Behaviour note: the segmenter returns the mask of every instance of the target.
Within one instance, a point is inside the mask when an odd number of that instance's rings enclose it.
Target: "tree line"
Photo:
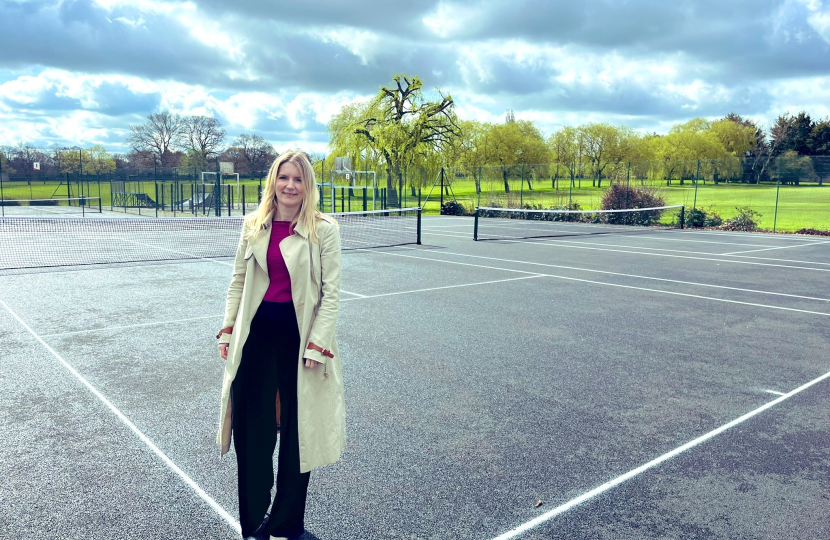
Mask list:
[[[589,177],[598,187],[624,164],[649,164],[649,174],[680,181],[700,173],[700,160],[711,170],[732,166],[731,175],[756,182],[771,178],[771,163],[788,163],[791,169],[828,177],[830,171],[816,171],[807,156],[830,155],[830,119],[813,120],[807,112],[780,115],[768,129],[733,112],[718,120],[696,118],[672,127],[667,135],[640,133],[629,127],[607,123],[593,123],[564,127],[546,137],[532,120],[517,120],[510,110],[502,123],[458,119],[452,95],[438,89],[428,96],[419,77],[399,73],[368,102],[347,105],[328,122],[329,155],[322,167],[332,170],[335,156],[349,156],[356,165],[385,171],[388,196],[394,201],[407,167],[447,166],[461,168],[489,167],[499,169],[507,192],[509,179],[525,169],[534,177],[566,178]],[[41,163],[41,173],[104,173],[126,168],[191,167],[195,170],[215,170],[215,161],[233,161],[236,173],[263,174],[278,153],[271,144],[258,134],[241,134],[225,147],[226,133],[219,120],[206,116],[184,116],[165,111],[148,115],[146,123],[130,126],[126,142],[131,150],[125,154],[109,154],[103,146],[40,149],[25,143],[0,148],[0,166],[4,172],[30,175],[34,161]],[[313,155],[315,162],[324,156]]]
[[[130,126],[126,142],[131,150],[124,154],[110,154],[103,145],[93,145],[87,148],[73,147],[39,148],[27,143],[20,143],[14,146],[0,146],[0,167],[4,173],[23,176],[35,176],[34,164],[39,163],[41,176],[52,176],[62,174],[105,174],[120,170],[151,169],[155,167],[168,168],[189,168],[195,171],[215,171],[217,161],[234,162],[234,171],[243,174],[264,174],[278,154],[274,146],[259,135],[242,133],[226,146],[226,133],[218,119],[206,116],[183,116],[167,111],[147,115],[146,123]]]

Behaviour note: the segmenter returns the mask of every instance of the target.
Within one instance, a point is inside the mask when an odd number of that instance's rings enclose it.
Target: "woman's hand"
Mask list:
[[[314,368],[320,365],[321,363],[311,359],[306,359],[304,364],[306,368]]]
[[[225,343],[221,343],[218,345],[219,349],[220,356],[223,360],[227,360],[228,351],[229,347],[229,344]]]

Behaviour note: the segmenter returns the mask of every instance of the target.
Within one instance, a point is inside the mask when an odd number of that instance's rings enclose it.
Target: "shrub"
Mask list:
[[[735,216],[726,220],[720,227],[722,230],[739,231],[754,231],[758,229],[757,219],[763,215],[747,207],[736,207],[739,213]]]
[[[444,203],[441,207],[440,212],[441,215],[445,215],[460,216],[465,215],[465,209],[463,205],[457,201],[449,201]]]
[[[699,227],[718,227],[722,225],[723,220],[717,212],[711,210],[707,211],[700,208],[695,208],[686,212],[685,217],[686,226],[694,228]]]
[[[4,201],[0,201],[0,206],[20,206],[20,205],[19,201],[15,200],[2,200]]]
[[[648,208],[664,206],[665,202],[657,189],[641,186],[629,186],[618,183],[612,185],[604,194],[601,203],[601,209],[606,210]],[[625,224],[649,226],[659,221],[663,210],[652,210],[641,212],[626,212],[605,214],[603,221],[612,224]],[[598,215],[593,217],[592,222],[600,219]]]
[[[796,234],[816,235],[821,236],[830,236],[830,230],[820,230],[812,228],[803,228],[796,231]]]
[[[39,200],[31,200],[29,203],[30,206],[57,206],[59,203],[59,201],[55,199],[43,199]]]

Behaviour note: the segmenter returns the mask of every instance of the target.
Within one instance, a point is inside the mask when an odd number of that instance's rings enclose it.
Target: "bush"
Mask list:
[[[694,228],[701,227],[718,227],[722,225],[723,221],[722,217],[716,212],[711,210],[707,212],[707,211],[700,208],[695,208],[686,212],[685,219],[686,226]]]
[[[33,200],[29,201],[29,206],[57,206],[59,203],[59,201],[55,199],[43,199],[39,200]]]
[[[606,210],[648,208],[664,206],[665,202],[658,190],[652,188],[640,186],[629,186],[619,183],[612,185],[604,194],[601,203],[601,209]],[[641,212],[626,212],[605,214],[603,221],[612,224],[623,224],[649,226],[659,221],[663,210],[652,210]],[[596,215],[592,221],[599,219]]]
[[[819,230],[812,228],[803,228],[796,231],[796,234],[816,235],[821,236],[830,236],[830,231],[826,230]]]
[[[4,201],[0,201],[0,206],[20,206],[20,205],[19,201],[15,200],[2,200]]]
[[[441,207],[440,211],[440,215],[446,215],[459,216],[466,215],[467,213],[463,205],[457,201],[449,201],[444,203]]]
[[[758,226],[757,219],[763,215],[747,207],[736,207],[738,214],[733,217],[728,219],[719,227],[724,230],[737,231],[744,231],[748,232],[757,230]]]

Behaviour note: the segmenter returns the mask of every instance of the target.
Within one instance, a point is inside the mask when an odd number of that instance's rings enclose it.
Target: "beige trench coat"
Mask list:
[[[309,240],[302,224],[298,223],[293,234],[281,241],[279,246],[290,275],[292,296],[301,338],[301,349],[298,353],[298,420],[300,467],[303,472],[338,461],[345,444],[345,410],[341,369],[335,333],[339,301],[341,252],[339,229],[328,217],[317,220],[318,244]],[[220,418],[217,442],[223,455],[229,451],[232,428],[232,403],[230,397],[231,386],[240,363],[242,350],[250,329],[250,324],[270,284],[266,259],[270,239],[272,214],[266,221],[266,229],[249,244],[245,237],[247,222],[243,229],[235,259],[232,278],[228,291],[223,327],[233,326],[232,333],[222,335],[220,341],[229,343],[222,388]],[[333,353],[333,359],[306,347],[310,341]],[[309,358],[324,364],[313,368],[304,368],[302,358]],[[279,411],[279,398],[275,406]]]

